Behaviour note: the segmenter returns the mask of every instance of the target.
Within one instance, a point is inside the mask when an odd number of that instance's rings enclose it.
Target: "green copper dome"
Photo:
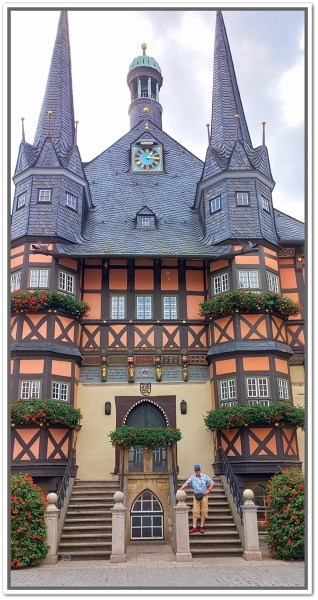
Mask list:
[[[152,57],[146,55],[145,52],[146,48],[147,48],[146,44],[142,44],[141,48],[143,49],[143,55],[141,55],[133,59],[132,63],[129,66],[129,72],[135,68],[138,67],[150,67],[156,70],[161,74],[161,70],[159,65],[157,61]]]

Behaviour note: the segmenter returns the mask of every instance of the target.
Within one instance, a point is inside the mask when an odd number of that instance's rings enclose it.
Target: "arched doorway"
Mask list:
[[[162,411],[155,405],[145,400],[144,402],[140,403],[131,410],[126,419],[125,425],[137,427],[167,427],[166,419]],[[143,466],[144,448],[141,446],[134,446],[129,449],[128,462],[128,468],[130,472],[143,472]],[[167,467],[167,456],[166,445],[152,450],[152,468],[154,472],[166,471]]]
[[[148,490],[145,490],[137,497],[132,506],[130,514],[131,522],[131,540],[161,540],[164,536],[164,529],[163,525],[164,521],[164,517],[163,508],[157,497],[153,493]]]

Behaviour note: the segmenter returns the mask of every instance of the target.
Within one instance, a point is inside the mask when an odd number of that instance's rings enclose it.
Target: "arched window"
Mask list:
[[[146,490],[139,495],[135,501],[131,509],[131,540],[146,539],[163,539],[163,509],[161,504],[156,496],[148,490]]]

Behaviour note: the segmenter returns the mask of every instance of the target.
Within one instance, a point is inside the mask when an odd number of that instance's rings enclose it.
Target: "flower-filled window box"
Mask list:
[[[151,449],[160,447],[180,441],[182,435],[179,429],[166,427],[167,428],[155,427],[130,427],[125,425],[121,427],[118,427],[113,431],[108,434],[111,442],[114,447],[123,447],[143,446]]]
[[[60,310],[67,312],[74,315],[78,318],[83,318],[87,316],[90,309],[90,306],[85,302],[76,298],[72,294],[62,293],[54,290],[38,289],[39,290],[27,291],[18,290],[11,293],[11,309],[17,313],[37,312],[45,309],[49,312],[56,312]]]
[[[242,312],[275,312],[286,318],[290,316],[294,316],[299,314],[301,310],[300,305],[289,298],[274,292],[258,293],[240,290],[234,290],[221,293],[210,300],[199,304],[199,314],[208,320],[212,320],[216,318]]]

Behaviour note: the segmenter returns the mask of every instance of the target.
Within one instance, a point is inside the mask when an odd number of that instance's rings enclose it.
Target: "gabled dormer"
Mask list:
[[[157,223],[156,216],[154,212],[145,205],[141,210],[137,212],[135,222],[135,227],[136,229],[140,229],[147,230],[156,229]]]

